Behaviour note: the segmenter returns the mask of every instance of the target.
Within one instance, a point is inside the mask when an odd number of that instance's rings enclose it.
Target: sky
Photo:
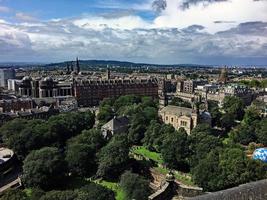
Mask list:
[[[56,62],[72,60],[77,56],[81,59],[94,59],[115,60],[164,64],[187,64],[232,65],[267,65],[267,0],[0,0],[0,62]]]

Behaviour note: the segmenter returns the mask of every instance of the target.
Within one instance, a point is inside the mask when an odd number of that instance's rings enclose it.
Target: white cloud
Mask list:
[[[36,21],[38,20],[34,17],[28,14],[22,12],[18,12],[15,14],[15,18],[20,21],[28,21],[29,22]]]
[[[209,4],[205,3],[201,3],[190,6],[188,9],[181,9],[184,2],[183,0],[167,0],[167,7],[158,18],[154,20],[155,27],[176,27],[181,28],[189,26],[193,24],[198,24],[206,27],[206,30],[213,33],[221,30],[225,30],[235,26],[240,23],[251,21],[267,21],[267,5],[266,1],[240,0],[223,1]],[[214,21],[232,21],[237,23],[214,23]]]

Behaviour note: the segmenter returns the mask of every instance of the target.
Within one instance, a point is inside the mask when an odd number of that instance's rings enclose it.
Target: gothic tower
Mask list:
[[[80,66],[78,56],[76,59],[76,72],[79,73],[80,71]]]

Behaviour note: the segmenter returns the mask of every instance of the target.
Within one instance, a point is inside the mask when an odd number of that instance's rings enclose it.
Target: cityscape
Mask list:
[[[266,0],[140,0],[40,1],[0,0],[0,200],[267,200],[267,4]]]

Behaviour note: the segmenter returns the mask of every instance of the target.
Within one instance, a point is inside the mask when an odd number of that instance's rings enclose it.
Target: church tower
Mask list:
[[[77,75],[80,71],[80,66],[78,56],[76,59],[76,69]]]
[[[221,73],[218,80],[219,83],[226,84],[228,80],[228,76],[227,67],[225,66],[221,71]]]

